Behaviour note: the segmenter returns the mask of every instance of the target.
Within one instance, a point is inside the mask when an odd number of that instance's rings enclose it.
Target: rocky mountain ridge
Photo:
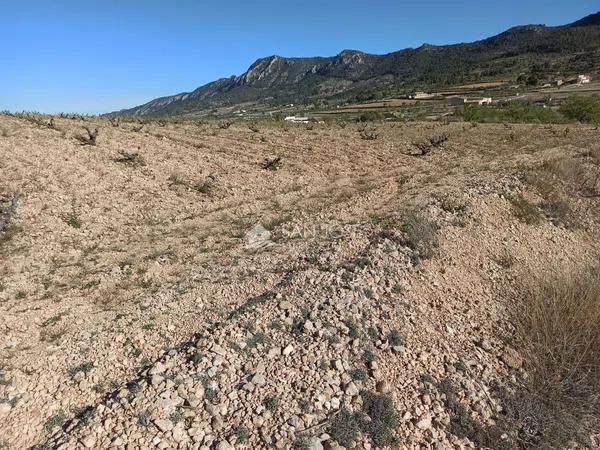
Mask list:
[[[152,116],[186,114],[204,114],[220,107],[254,103],[274,107],[288,103],[333,105],[348,101],[357,101],[401,94],[415,88],[440,87],[461,83],[494,79],[511,79],[533,70],[549,73],[562,73],[566,71],[598,69],[600,41],[600,12],[568,25],[553,27],[541,25],[530,25],[514,27],[500,34],[477,42],[438,46],[425,44],[415,49],[410,48],[383,55],[374,55],[355,50],[345,50],[332,57],[288,58],[276,55],[259,59],[242,75],[220,79],[202,86],[191,92],[155,99],[143,105],[119,111],[111,114],[127,116]]]

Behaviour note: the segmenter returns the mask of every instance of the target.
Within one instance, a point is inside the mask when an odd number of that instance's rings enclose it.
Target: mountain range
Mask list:
[[[358,50],[345,50],[331,57],[288,58],[277,55],[259,59],[243,74],[213,81],[192,91],[155,99],[143,105],[113,113],[111,115],[136,116],[202,115],[217,112],[223,108],[273,109],[291,103],[308,106],[331,107],[348,102],[358,102],[402,95],[416,89],[420,90],[442,88],[458,84],[495,80],[511,80],[533,84],[548,77],[600,70],[600,11],[567,25],[551,27],[542,25],[517,26],[495,36],[475,42],[437,46],[427,44],[382,55],[369,54]]]

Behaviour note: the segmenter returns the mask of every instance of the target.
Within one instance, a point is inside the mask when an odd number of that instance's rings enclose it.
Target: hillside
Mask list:
[[[425,44],[419,48],[402,50],[384,55],[374,55],[355,50],[345,50],[333,57],[297,58],[273,56],[257,60],[244,74],[214,81],[191,92],[156,99],[137,107],[113,113],[113,115],[148,116],[207,113],[219,107],[252,104],[274,107],[289,103],[300,104],[334,105],[346,101],[359,101],[399,95],[410,90],[449,86],[454,84],[498,79],[516,79],[520,74],[528,75],[534,72],[540,77],[553,74],[567,74],[600,69],[600,12],[565,26],[552,27],[533,25],[515,27],[500,34],[478,42],[439,46]]]
[[[597,128],[586,124],[531,125],[412,122],[408,123],[290,125],[269,123],[259,125],[148,121],[144,125],[95,117],[53,118],[2,114],[0,122],[0,244],[0,449],[281,449],[310,450],[439,448],[450,449],[498,449],[565,448],[575,439],[582,449],[599,430],[600,348],[598,289],[575,293],[571,304],[558,303],[573,281],[553,283],[554,276],[582,278],[600,259],[600,152]],[[555,306],[535,321],[534,306]],[[534,292],[557,293],[536,303]],[[585,286],[600,285],[592,273]]]

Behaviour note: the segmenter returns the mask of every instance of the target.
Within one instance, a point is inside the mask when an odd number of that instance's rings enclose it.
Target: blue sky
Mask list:
[[[373,53],[385,53],[425,43],[440,44],[471,41],[490,36],[518,24],[538,23],[552,25],[568,23],[600,9],[600,1],[528,0],[430,0],[426,1],[376,0],[223,0],[217,1],[169,0],[0,0],[0,109],[98,113],[134,106],[156,97],[190,90],[215,79],[241,73],[257,58],[275,54],[286,56],[330,56],[346,49],[358,49]]]

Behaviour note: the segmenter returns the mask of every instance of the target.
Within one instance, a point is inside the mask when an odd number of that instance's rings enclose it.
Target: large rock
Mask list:
[[[259,222],[254,227],[245,234],[244,240],[245,244],[245,248],[249,250],[258,250],[274,244],[271,240],[271,235],[270,231],[266,230]]]

